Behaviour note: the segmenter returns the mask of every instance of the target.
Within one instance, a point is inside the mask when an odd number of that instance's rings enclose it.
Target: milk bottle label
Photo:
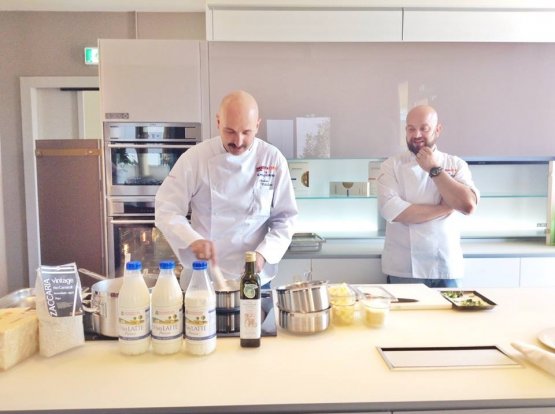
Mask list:
[[[216,336],[216,313],[215,308],[207,310],[205,306],[196,306],[186,305],[185,310],[185,335],[187,340],[196,340],[200,341],[212,338]]]
[[[152,320],[152,338],[158,340],[168,340],[182,337],[183,333],[183,312],[181,307],[169,306],[164,307],[158,307],[153,311]]]
[[[120,308],[118,317],[119,323],[119,338],[125,340],[138,340],[146,338],[150,336],[150,307],[140,309],[122,309]]]

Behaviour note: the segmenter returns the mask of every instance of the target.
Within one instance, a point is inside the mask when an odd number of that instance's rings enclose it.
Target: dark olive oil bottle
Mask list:
[[[260,278],[255,268],[256,264],[256,252],[249,251],[245,253],[245,270],[240,282],[240,343],[241,347],[259,347],[261,335],[261,285]]]

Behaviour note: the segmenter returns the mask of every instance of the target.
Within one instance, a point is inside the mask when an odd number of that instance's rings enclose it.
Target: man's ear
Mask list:
[[[442,124],[438,124],[436,128],[436,135],[438,138],[441,133],[443,129],[443,125]]]

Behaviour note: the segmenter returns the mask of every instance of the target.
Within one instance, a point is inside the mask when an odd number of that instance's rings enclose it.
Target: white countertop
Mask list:
[[[465,258],[494,257],[555,257],[555,246],[548,246],[543,239],[462,239],[461,244]],[[285,254],[284,259],[302,258],[380,258],[383,248],[384,242],[384,238],[375,238],[371,239],[328,239],[322,245],[321,251],[317,252],[291,252],[289,251]]]
[[[302,412],[303,408],[358,411],[406,409],[479,408],[518,406],[555,406],[555,378],[526,362],[522,368],[390,371],[377,351],[376,346],[447,346],[498,345],[510,355],[518,356],[509,343],[516,340],[539,344],[536,334],[555,325],[555,289],[481,289],[480,292],[498,304],[493,310],[474,312],[463,312],[452,310],[392,310],[388,325],[381,329],[371,329],[360,323],[350,327],[334,327],[315,335],[293,335],[279,329],[277,337],[263,338],[259,349],[241,349],[237,338],[219,338],[216,352],[206,357],[194,357],[181,353],[171,356],[159,356],[149,353],[134,357],[120,355],[116,341],[88,342],[83,346],[50,358],[36,355],[5,372],[0,372],[0,411],[23,410],[75,410],[92,407],[109,413],[118,409],[147,408],[146,412],[199,412],[198,407],[204,407],[202,412],[226,412],[265,411]]]

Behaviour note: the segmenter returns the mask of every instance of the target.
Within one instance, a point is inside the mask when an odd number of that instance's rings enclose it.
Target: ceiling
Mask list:
[[[90,11],[97,12],[101,11],[114,12],[141,11],[140,12],[205,12],[205,0],[0,0],[0,10],[17,11],[60,11],[85,12]]]

